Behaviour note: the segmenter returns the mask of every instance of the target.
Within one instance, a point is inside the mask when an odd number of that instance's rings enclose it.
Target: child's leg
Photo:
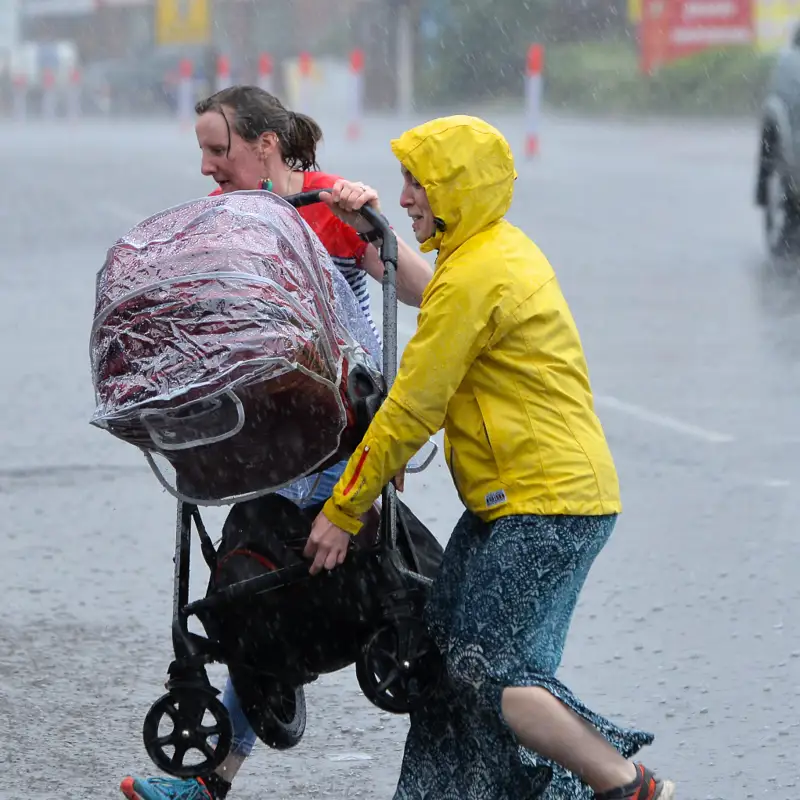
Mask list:
[[[230,715],[233,731],[231,751],[224,761],[212,775],[202,781],[195,779],[180,779],[156,776],[147,778],[128,776],[121,781],[120,789],[129,800],[224,800],[231,787],[231,783],[246,759],[251,753],[257,737],[247,720],[229,677],[223,696],[223,702]]]
[[[233,737],[230,753],[215,772],[226,782],[230,784],[244,762],[251,753],[257,739],[257,735],[248,722],[229,677],[224,690],[222,701],[230,715],[233,732]]]

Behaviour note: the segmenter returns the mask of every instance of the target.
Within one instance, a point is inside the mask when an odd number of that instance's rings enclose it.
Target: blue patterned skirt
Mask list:
[[[620,728],[589,710],[555,677],[577,600],[592,564],[612,533],[617,516],[511,516],[486,524],[469,511],[460,519],[449,541],[428,607],[428,625],[446,659],[447,677],[438,695],[422,710],[412,714],[399,783],[394,800],[589,800],[594,794],[577,776],[520,746],[501,714],[501,693],[506,686],[542,686],[600,731],[627,759],[654,740],[652,734]]]

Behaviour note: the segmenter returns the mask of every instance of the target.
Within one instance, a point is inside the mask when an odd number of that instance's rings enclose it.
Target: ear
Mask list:
[[[277,134],[272,131],[268,131],[260,135],[258,142],[258,151],[263,161],[264,160],[273,153],[279,144]]]

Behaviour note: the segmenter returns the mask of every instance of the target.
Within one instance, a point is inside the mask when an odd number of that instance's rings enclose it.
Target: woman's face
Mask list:
[[[244,191],[259,189],[262,179],[266,178],[265,169],[266,151],[271,143],[264,138],[255,142],[247,142],[235,132],[232,121],[234,116],[230,109],[224,109],[222,113],[216,110],[207,112],[198,117],[195,127],[198,143],[202,153],[201,168],[202,174],[215,180],[223,192]]]
[[[407,212],[412,221],[412,228],[417,242],[421,244],[431,238],[435,233],[435,219],[428,200],[426,191],[405,167],[401,167],[403,182],[400,200],[400,204]]]

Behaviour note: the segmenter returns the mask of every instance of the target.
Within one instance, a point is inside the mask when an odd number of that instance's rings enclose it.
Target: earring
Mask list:
[[[260,189],[268,191],[272,191],[273,185],[271,179],[267,178],[261,180]]]

